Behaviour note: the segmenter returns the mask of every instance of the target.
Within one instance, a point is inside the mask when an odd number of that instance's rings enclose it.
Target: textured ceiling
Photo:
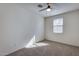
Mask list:
[[[48,12],[45,10],[46,11],[41,11],[40,13],[39,9],[40,10],[47,7],[48,6],[44,3],[26,3],[24,4],[20,4],[22,7],[31,11],[40,15],[44,17],[52,16],[63,13],[75,10],[79,9],[79,3],[54,3],[50,4],[52,8],[52,11]],[[40,8],[36,5],[41,4],[43,5],[43,8]]]

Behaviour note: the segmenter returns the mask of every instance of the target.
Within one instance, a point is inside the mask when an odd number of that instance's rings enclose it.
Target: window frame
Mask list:
[[[53,33],[63,33],[63,25],[65,25],[63,24],[63,17],[58,17],[53,20]],[[61,22],[60,23],[59,24],[55,24],[56,23],[56,21],[58,21],[61,20]],[[54,23],[55,22],[55,23]],[[60,23],[61,23],[61,24]],[[57,28],[57,29],[56,28]],[[56,29],[56,30],[55,30]]]

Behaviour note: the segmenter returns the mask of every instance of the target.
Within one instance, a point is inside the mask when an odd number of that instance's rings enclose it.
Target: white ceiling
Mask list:
[[[39,9],[40,10],[47,7],[48,6],[44,3],[23,3],[25,4],[20,4],[22,7],[36,13],[44,17],[52,16],[63,13],[75,10],[79,9],[79,3],[54,3],[50,4],[52,8],[52,11],[51,12],[47,12],[45,9],[45,11],[41,11],[40,13]],[[40,8],[36,5],[41,4],[43,5],[43,8]]]

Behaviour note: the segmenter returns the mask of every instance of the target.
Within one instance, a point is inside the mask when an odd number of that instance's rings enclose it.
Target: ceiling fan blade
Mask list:
[[[41,9],[40,11],[46,10],[48,8],[43,8],[45,9]]]

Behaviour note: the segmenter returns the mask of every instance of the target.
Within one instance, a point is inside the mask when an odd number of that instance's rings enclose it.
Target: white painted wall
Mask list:
[[[43,39],[45,38],[43,37],[44,35],[44,29],[43,25],[44,27],[44,22],[43,18],[38,15],[35,14],[30,11],[26,10],[25,9],[20,7],[21,6],[17,6],[16,4],[0,4],[0,55],[6,55],[15,51],[25,46],[26,44],[27,46],[27,44],[35,34],[36,38],[35,40],[39,41]]]
[[[40,17],[39,17],[37,22],[36,29],[36,34],[35,32],[36,36],[36,42],[38,42],[44,40],[44,19]]]
[[[58,15],[51,17],[45,18],[45,38],[48,40],[59,42],[72,45],[77,46],[79,46],[79,10],[75,10],[77,11],[74,11],[66,13],[59,15]],[[64,20],[64,33],[60,34],[57,34],[53,33],[53,19],[57,17],[60,17],[58,16],[62,16]]]

